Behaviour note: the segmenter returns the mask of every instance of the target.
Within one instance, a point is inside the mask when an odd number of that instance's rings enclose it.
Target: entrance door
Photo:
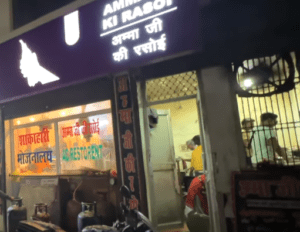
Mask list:
[[[155,215],[157,219],[158,229],[166,227],[179,226],[183,225],[183,202],[180,188],[177,186],[178,180],[178,175],[175,169],[176,165],[172,131],[170,114],[169,110],[157,110],[158,116],[158,123],[156,128],[152,129],[150,135],[150,141],[151,159],[153,170],[154,188],[155,208]]]

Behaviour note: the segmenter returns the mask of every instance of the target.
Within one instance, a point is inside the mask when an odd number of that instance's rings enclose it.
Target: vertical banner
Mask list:
[[[141,198],[139,182],[139,175],[137,151],[135,141],[135,136],[136,136],[134,128],[133,109],[132,92],[131,92],[129,76],[127,73],[123,75],[117,76],[114,78],[115,84],[116,103],[118,118],[119,139],[120,145],[120,156],[123,174],[123,183],[131,190],[132,196],[129,202],[131,209],[139,209],[139,202]]]

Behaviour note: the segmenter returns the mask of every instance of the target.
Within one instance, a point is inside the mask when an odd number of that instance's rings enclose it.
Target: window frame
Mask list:
[[[57,176],[62,174],[61,167],[61,156],[59,146],[60,146],[59,141],[59,133],[58,126],[59,122],[67,121],[68,120],[72,120],[84,117],[88,117],[106,114],[111,114],[112,116],[112,127],[114,124],[112,112],[112,106],[109,108],[85,113],[75,114],[70,116],[66,116],[48,120],[44,120],[25,124],[19,125],[13,125],[13,120],[17,119],[18,118],[5,120],[5,121],[9,121],[10,129],[9,133],[10,137],[11,155],[11,168],[12,173],[16,170],[15,161],[15,149],[14,144],[15,146],[14,135],[14,131],[18,129],[22,129],[35,126],[40,126],[46,124],[54,124],[55,143],[56,165],[57,168],[55,174],[43,174],[25,175],[28,176]],[[113,135],[114,139],[113,140],[115,144],[115,135]],[[112,104],[111,100],[110,103]],[[46,113],[48,112],[43,112]]]

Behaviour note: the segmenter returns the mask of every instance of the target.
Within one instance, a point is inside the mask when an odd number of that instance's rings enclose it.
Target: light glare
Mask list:
[[[248,88],[252,86],[253,84],[252,80],[250,79],[246,79],[244,82],[244,86]]]
[[[65,37],[65,41],[67,45],[71,46],[75,45],[78,41],[80,37],[79,18],[79,13],[80,12],[76,11],[64,16],[64,25]]]
[[[140,23],[156,17],[159,16],[169,13],[173,11],[177,10],[177,7],[175,7],[170,9],[154,15],[137,21],[124,26],[122,26],[118,28],[112,30],[101,34],[100,36],[102,37],[115,32],[123,29]]]
[[[24,78],[27,78],[28,84],[30,87],[34,87],[38,82],[41,82],[41,84],[45,84],[59,80],[61,78],[59,78],[41,66],[40,66],[36,53],[32,52],[28,47],[26,43],[25,43],[21,40],[18,41],[21,43],[22,51],[22,55],[20,63],[20,68]]]

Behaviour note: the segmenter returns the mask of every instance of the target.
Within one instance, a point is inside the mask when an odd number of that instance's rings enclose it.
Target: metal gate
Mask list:
[[[190,98],[191,97],[195,98],[197,93],[198,83],[197,78],[196,71],[187,72],[174,75],[155,79],[149,80],[146,82],[147,96],[147,100],[149,103],[158,104],[166,102],[181,100]]]
[[[300,81],[296,63],[296,56],[294,52],[290,52],[289,55],[290,59],[285,59],[277,55],[265,57],[246,60],[239,65],[235,64],[232,65],[233,70],[236,74],[237,82],[242,89],[254,94],[267,94],[272,92],[276,87],[273,86],[277,85],[281,85],[288,80],[291,75],[294,75],[295,88],[287,92],[274,94],[270,96],[250,97],[243,97],[237,96],[237,99],[241,124],[244,119],[249,119],[254,120],[254,131],[261,123],[261,114],[268,112],[278,115],[277,124],[274,129],[279,145],[286,150],[288,157],[287,161],[280,160],[280,156],[275,162],[279,162],[279,161],[285,165],[295,166],[300,164],[300,116],[299,106],[300,104]],[[271,67],[272,71],[271,81],[276,84],[274,85],[268,83],[258,86],[251,87],[251,81],[245,80],[243,75],[255,67],[265,65]],[[253,142],[251,139],[253,132],[247,125],[252,125],[248,123],[246,126],[242,124],[242,132],[244,141]]]

